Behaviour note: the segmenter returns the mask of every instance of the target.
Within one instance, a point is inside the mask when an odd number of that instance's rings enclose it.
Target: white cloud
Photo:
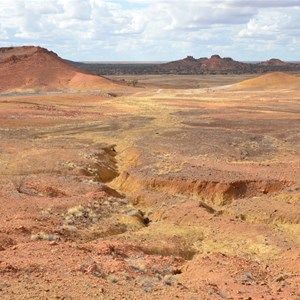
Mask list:
[[[6,30],[3,29],[0,23],[0,41],[7,40],[8,40],[8,35],[6,31]]]
[[[226,2],[230,2],[233,5],[244,7],[245,6],[253,7],[258,8],[265,8],[284,7],[299,7],[300,3],[300,1],[298,0],[275,0],[277,1],[269,0],[253,0],[249,1],[241,0],[229,0]]]
[[[249,21],[245,28],[244,28],[238,33],[238,37],[245,38],[243,37],[250,38],[263,38],[268,37],[276,39],[280,33],[280,29],[282,22],[284,22],[287,16],[278,12],[267,12],[263,14],[259,14],[254,18]]]
[[[88,1],[68,0],[58,0],[58,4],[62,6],[63,8],[63,13],[64,11],[63,17],[70,19],[81,21],[86,21],[91,19],[92,9],[92,1]]]
[[[27,44],[39,44],[57,52],[64,57],[72,59],[95,60],[130,60],[134,59],[145,60],[170,60],[191,54],[199,57],[220,51],[223,56],[236,56],[243,59],[243,53],[247,54],[249,47],[247,40],[252,39],[259,45],[268,44],[266,50],[281,53],[286,49],[286,56],[296,59],[296,50],[299,46],[300,16],[300,0],[280,0],[276,1],[266,0],[190,0],[186,1],[172,0],[33,0],[1,0],[0,7],[0,40],[4,46],[8,43],[16,45]],[[262,55],[261,50],[266,48],[262,46],[257,50],[257,58]]]

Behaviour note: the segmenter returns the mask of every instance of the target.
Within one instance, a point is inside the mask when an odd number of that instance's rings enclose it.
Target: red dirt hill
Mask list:
[[[232,85],[231,88],[236,90],[254,90],[283,89],[300,90],[300,78],[298,77],[289,75],[285,73],[279,72],[272,72],[274,73],[269,73],[252,79],[246,80],[236,84]]]
[[[17,47],[0,48],[0,92],[27,91],[36,91],[40,90],[47,91],[74,90],[109,90],[120,89],[120,87],[109,80],[100,76],[93,75],[81,70],[70,64],[53,52],[40,47],[30,46]],[[127,88],[122,86],[122,89]]]

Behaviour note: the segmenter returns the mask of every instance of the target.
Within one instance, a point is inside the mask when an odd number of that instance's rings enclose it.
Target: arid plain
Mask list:
[[[172,87],[172,76],[166,78],[169,88],[144,87],[140,79],[138,88],[108,88],[104,91],[51,94],[40,92],[24,95],[2,95],[0,99],[0,194],[1,204],[0,227],[0,299],[246,299],[300,299],[300,90],[299,77],[275,73],[221,88],[209,83],[205,88],[181,89],[175,82]],[[228,74],[223,81],[229,84]]]

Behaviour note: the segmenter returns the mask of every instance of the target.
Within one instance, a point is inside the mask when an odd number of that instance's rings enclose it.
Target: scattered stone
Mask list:
[[[288,276],[286,275],[285,275],[278,277],[276,280],[276,282],[281,282],[288,278]]]

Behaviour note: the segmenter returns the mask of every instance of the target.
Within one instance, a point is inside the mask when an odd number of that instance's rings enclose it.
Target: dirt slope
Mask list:
[[[286,74],[287,73],[277,72],[273,72],[275,73],[271,73],[260,76],[259,77],[243,81],[239,83],[235,84],[231,86],[231,89],[238,90],[257,90],[280,89],[284,89],[299,90],[300,88],[300,78]]]
[[[300,101],[300,90],[229,91],[203,89],[175,90],[146,90],[128,96],[112,97],[104,93],[10,96],[2,96],[0,100],[0,208],[0,300],[58,299],[73,300],[215,300],[228,299],[300,300]]]
[[[109,80],[100,76],[95,76],[83,71],[68,63],[56,54],[41,47],[29,46],[20,47],[0,48],[0,92],[27,91],[37,91],[80,90],[107,90],[120,89],[120,87]]]

